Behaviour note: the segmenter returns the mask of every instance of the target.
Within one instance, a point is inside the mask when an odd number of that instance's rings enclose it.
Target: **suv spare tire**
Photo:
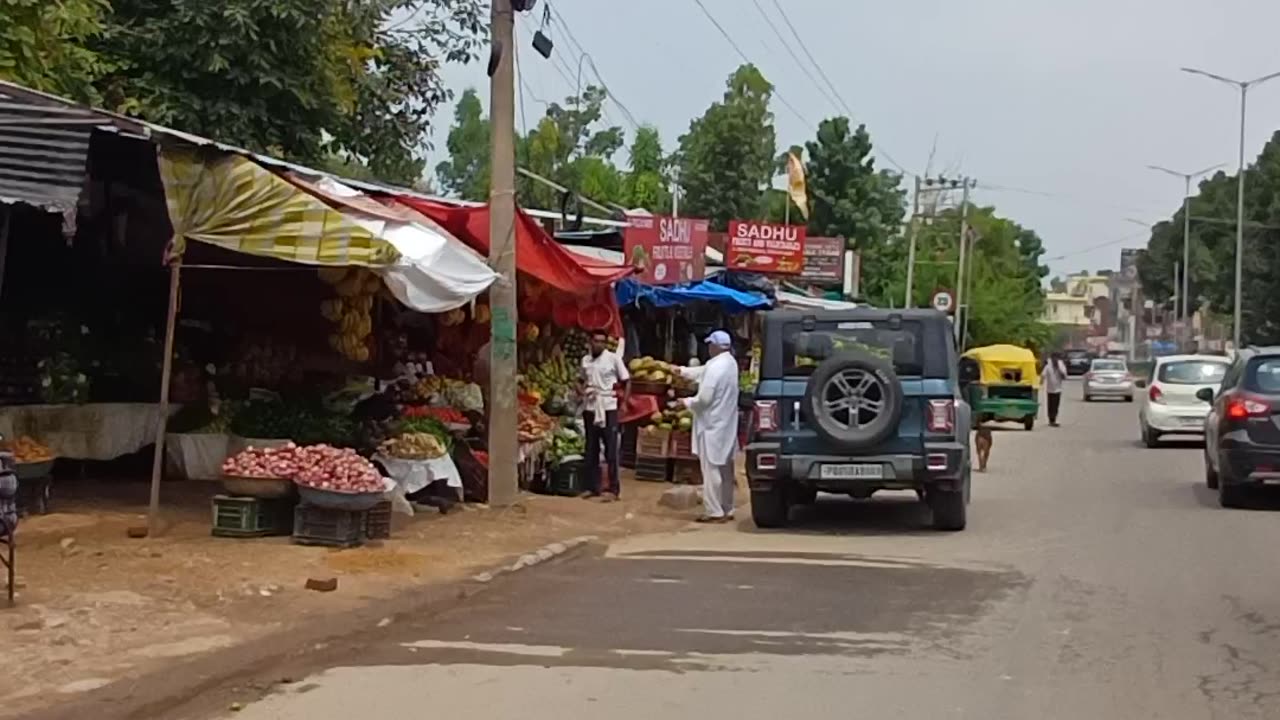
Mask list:
[[[870,448],[896,432],[902,415],[904,398],[901,385],[891,363],[865,352],[847,351],[830,357],[819,364],[810,376],[803,401],[805,414],[819,436],[845,450],[861,450]]]

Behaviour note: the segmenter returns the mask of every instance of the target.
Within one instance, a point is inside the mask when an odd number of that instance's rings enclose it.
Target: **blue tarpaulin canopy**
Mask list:
[[[615,292],[619,306],[629,305],[642,299],[659,308],[671,307],[698,301],[720,304],[726,312],[734,313],[770,307],[772,301],[758,293],[741,291],[707,280],[693,283],[670,286],[653,286],[640,283],[630,277],[615,283]]]

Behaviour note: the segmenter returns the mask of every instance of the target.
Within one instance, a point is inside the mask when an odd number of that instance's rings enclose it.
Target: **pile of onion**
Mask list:
[[[350,448],[337,448],[321,444],[298,449],[296,454],[298,471],[293,480],[299,485],[315,489],[345,493],[380,493],[384,491],[382,476],[374,465]]]
[[[277,448],[259,448],[251,447],[225,460],[222,466],[222,472],[226,475],[267,479],[293,479],[298,472],[297,452],[301,449],[291,442]]]

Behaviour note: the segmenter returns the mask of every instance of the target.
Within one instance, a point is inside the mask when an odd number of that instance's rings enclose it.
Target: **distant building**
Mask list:
[[[1083,273],[1066,277],[1064,291],[1046,293],[1045,308],[1042,320],[1058,328],[1061,340],[1067,347],[1090,347],[1102,351],[1106,350],[1108,330],[1115,322],[1114,305],[1109,284],[1114,275],[1094,275]]]

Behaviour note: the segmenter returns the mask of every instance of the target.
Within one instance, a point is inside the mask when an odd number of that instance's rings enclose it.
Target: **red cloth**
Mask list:
[[[550,237],[537,222],[522,210],[516,209],[516,253],[517,269],[563,292],[578,296],[582,302],[602,305],[609,310],[611,317],[607,330],[615,337],[621,337],[623,330],[615,295],[612,288],[614,282],[635,272],[633,267],[616,265],[569,250]],[[423,214],[475,250],[487,256],[489,250],[489,208],[485,206],[458,206],[405,196],[396,196],[397,201]]]
[[[625,423],[634,422],[638,420],[647,418],[660,411],[660,405],[658,396],[633,394],[628,400],[627,404],[619,407],[619,423]]]
[[[573,252],[563,247],[547,234],[533,218],[517,207],[515,234],[517,266],[520,271],[528,274],[563,292],[579,295],[591,293],[602,286],[606,286],[634,272],[632,267],[611,265]],[[477,251],[487,255],[489,251],[489,206],[461,207],[404,196],[398,196],[400,202],[426,215]]]

